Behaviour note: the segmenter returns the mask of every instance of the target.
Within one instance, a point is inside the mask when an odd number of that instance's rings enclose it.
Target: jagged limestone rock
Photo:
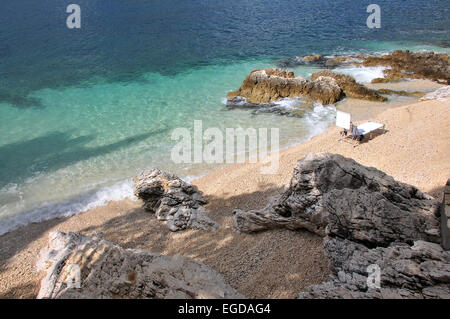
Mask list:
[[[215,222],[205,215],[205,210],[203,206],[207,201],[201,195],[194,186],[182,180],[175,175],[156,169],[143,172],[134,179],[134,192],[137,197],[143,200],[145,209],[154,213],[158,219],[166,221],[167,227],[172,231],[176,231],[188,228],[202,229],[210,231],[216,230],[218,226]]]
[[[395,181],[392,177],[374,168],[366,167],[351,159],[335,154],[310,154],[297,163],[289,188],[281,195],[274,198],[264,209],[247,211],[234,210],[235,228],[242,232],[251,232],[283,227],[294,230],[303,228],[323,236],[327,234],[365,243],[368,247],[379,246],[387,246],[393,242],[403,242],[412,244],[416,239],[440,243],[439,202],[410,185]]]
[[[393,244],[386,248],[380,247],[371,249],[361,244],[337,237],[332,238],[328,237],[324,239],[325,255],[329,258],[330,268],[334,274],[332,281],[308,287],[306,291],[300,294],[300,298],[429,298],[450,298],[450,252],[445,252],[439,244],[422,241],[416,241],[413,246],[399,243]],[[368,287],[367,282],[369,265],[377,265],[380,270],[380,288]]]
[[[70,233],[52,232],[49,236],[48,246],[42,249],[37,268],[46,271],[46,277],[42,280],[38,298],[76,299],[93,298],[144,298],[167,299],[171,298],[190,299],[215,298],[243,298],[243,296],[225,282],[221,275],[209,267],[193,260],[179,255],[167,256],[138,249],[125,249],[115,244],[95,236],[87,237],[77,233]],[[72,288],[68,282],[75,270],[73,264],[79,269],[79,289],[76,282]]]

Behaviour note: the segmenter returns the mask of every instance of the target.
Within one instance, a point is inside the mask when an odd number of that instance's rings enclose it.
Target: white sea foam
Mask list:
[[[336,113],[336,109],[334,105],[330,105],[324,106],[316,101],[313,111],[307,114],[304,119],[309,128],[309,133],[306,137],[306,140],[310,139],[315,136],[320,134],[323,132],[334,122]]]
[[[387,68],[385,67],[380,66],[378,67],[345,67],[337,68],[333,70],[335,72],[349,75],[355,78],[356,81],[362,83],[370,83],[373,79],[378,78],[384,78],[384,74],[383,71]]]
[[[130,180],[125,180],[112,185],[92,190],[63,201],[44,203],[32,209],[27,212],[18,214],[1,220],[0,229],[0,235],[8,232],[33,222],[39,222],[59,217],[67,217],[78,214],[97,207],[105,205],[110,201],[117,200],[123,200],[127,198],[134,198],[133,192],[132,181]]]
[[[288,110],[296,109],[300,107],[301,107],[301,105],[305,103],[301,98],[284,98],[273,102],[276,106],[276,108],[280,108]]]

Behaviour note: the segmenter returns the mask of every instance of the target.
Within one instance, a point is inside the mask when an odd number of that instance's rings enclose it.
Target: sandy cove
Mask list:
[[[327,261],[322,252],[322,238],[306,231],[273,230],[255,234],[238,234],[232,230],[232,212],[235,208],[254,209],[263,207],[271,197],[281,192],[288,185],[296,162],[310,152],[331,152],[352,158],[364,165],[376,167],[400,181],[417,186],[420,190],[441,199],[445,183],[450,176],[450,101],[425,101],[383,111],[373,119],[386,125],[387,132],[355,148],[350,144],[338,142],[339,130],[336,126],[305,143],[288,148],[280,153],[280,169],[277,175],[260,175],[260,164],[238,164],[221,168],[193,182],[204,194],[209,201],[206,214],[221,225],[216,233],[194,230],[172,233],[163,224],[141,208],[139,202],[131,200],[110,203],[106,206],[96,208],[76,216],[32,224],[0,236],[0,298],[34,298],[37,294],[43,274],[35,272],[34,266],[39,251],[46,243],[49,231],[79,231],[86,235],[101,232],[104,238],[117,243],[126,248],[142,248],[168,255],[181,254],[207,264],[222,274],[227,282],[243,294],[252,298],[294,298],[306,287],[329,279]]]

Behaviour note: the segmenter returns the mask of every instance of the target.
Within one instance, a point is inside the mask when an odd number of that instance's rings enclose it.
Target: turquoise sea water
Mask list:
[[[387,52],[395,49],[430,50],[448,53],[450,2],[444,1],[378,1],[383,10],[381,30],[369,30],[365,24],[367,2],[341,1],[202,1],[107,1],[85,0],[76,2],[82,7],[82,29],[70,30],[65,27],[65,2],[47,0],[43,1],[19,0],[0,5],[0,234],[25,223],[57,216],[74,214],[105,203],[112,199],[121,199],[131,195],[131,178],[144,169],[155,167],[169,170],[187,178],[205,173],[218,165],[194,164],[174,164],[170,158],[170,152],[176,141],[171,140],[171,132],[178,127],[192,128],[195,120],[202,120],[204,129],[211,127],[226,128],[279,127],[281,147],[299,142],[321,132],[334,121],[334,107],[309,109],[302,119],[263,114],[255,116],[244,110],[226,111],[223,101],[228,91],[236,89],[251,70],[273,66],[281,59],[315,53]],[[364,82],[378,70],[346,70]],[[295,68],[296,75],[308,76],[317,68],[301,66]]]

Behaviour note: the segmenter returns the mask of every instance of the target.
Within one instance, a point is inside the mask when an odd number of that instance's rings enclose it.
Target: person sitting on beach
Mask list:
[[[360,142],[364,139],[364,135],[359,133],[357,125],[354,125],[353,122],[350,122],[350,125],[351,137],[356,140],[356,139]]]

